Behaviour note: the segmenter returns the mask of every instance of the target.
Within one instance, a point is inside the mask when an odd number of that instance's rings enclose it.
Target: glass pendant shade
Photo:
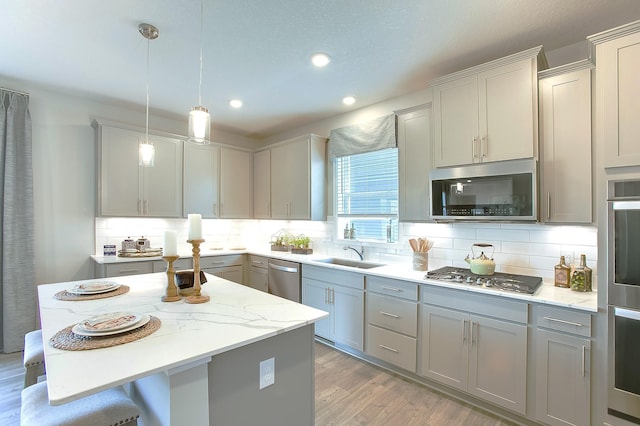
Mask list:
[[[198,144],[210,144],[210,115],[207,108],[201,106],[197,106],[192,108],[189,114],[189,141]]]
[[[139,165],[145,167],[154,167],[155,151],[155,146],[147,141],[145,139],[139,143]]]

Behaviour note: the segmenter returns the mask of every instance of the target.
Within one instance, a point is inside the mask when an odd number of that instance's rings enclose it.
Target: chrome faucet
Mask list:
[[[350,249],[357,253],[360,258],[360,260],[364,260],[364,255],[365,249],[364,251],[364,246],[361,246],[361,250],[359,251],[355,248],[351,246],[347,246],[343,247],[343,251],[344,249],[345,251]]]

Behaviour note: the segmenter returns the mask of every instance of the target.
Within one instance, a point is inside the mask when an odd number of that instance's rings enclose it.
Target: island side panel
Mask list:
[[[210,425],[292,425],[301,426],[314,424],[314,328],[313,324],[214,356],[209,366]],[[275,384],[259,390],[260,362],[271,358],[275,358]]]

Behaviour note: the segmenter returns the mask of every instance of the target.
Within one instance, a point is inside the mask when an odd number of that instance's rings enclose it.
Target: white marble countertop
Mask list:
[[[578,292],[565,288],[556,287],[551,283],[546,282],[538,289],[534,295],[530,295],[452,283],[446,283],[425,279],[426,272],[414,271],[410,263],[392,264],[370,269],[361,269],[317,262],[318,259],[325,259],[333,256],[322,254],[300,255],[286,252],[271,251],[267,248],[259,247],[252,247],[242,250],[210,250],[204,247],[200,256],[211,256],[233,254],[242,254],[246,253],[330,268],[353,271],[368,275],[372,275],[408,281],[423,285],[432,285],[457,289],[462,291],[479,292],[485,294],[521,300],[532,303],[547,304],[560,307],[576,309],[593,313],[597,313],[597,292]],[[128,261],[158,260],[162,257],[152,258],[132,258],[92,256],[96,263],[112,263]],[[181,257],[191,257],[191,253],[180,253]]]
[[[38,291],[47,370],[49,398],[53,405],[62,404],[87,395],[163,371],[181,368],[208,359],[214,355],[308,325],[328,316],[325,312],[262,292],[207,274],[207,283],[202,286],[202,293],[211,296],[210,302],[199,304],[187,304],[183,300],[169,303],[159,300],[165,291],[166,273],[156,273],[112,278],[106,279],[130,286],[130,292],[115,297],[84,301],[62,301],[55,299],[54,294],[62,290],[69,289],[78,282],[68,282],[40,285]],[[79,351],[67,351],[54,348],[48,344],[49,339],[60,330],[95,315],[110,312],[132,312],[157,316],[163,323],[155,333],[136,341],[108,348]]]

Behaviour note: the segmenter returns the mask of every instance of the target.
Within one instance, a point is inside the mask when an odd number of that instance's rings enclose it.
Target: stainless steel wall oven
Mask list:
[[[608,182],[608,266],[607,292],[608,300],[608,405],[609,413],[640,425],[640,237],[640,179],[636,180],[613,180]]]

